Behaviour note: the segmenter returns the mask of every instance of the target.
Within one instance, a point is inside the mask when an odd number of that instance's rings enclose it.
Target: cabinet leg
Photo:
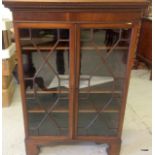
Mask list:
[[[38,145],[31,142],[26,142],[26,154],[29,155],[39,155],[39,150],[40,152],[39,147]]]
[[[108,155],[120,155],[121,143],[122,142],[119,142],[115,143],[110,143],[109,146],[107,153],[108,151]]]

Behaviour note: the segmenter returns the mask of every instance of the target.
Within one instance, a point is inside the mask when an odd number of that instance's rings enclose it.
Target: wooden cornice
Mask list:
[[[37,0],[3,0],[3,3],[4,5],[12,10],[16,10],[21,9],[25,10],[38,9],[59,9],[57,10],[64,9],[72,9],[70,10],[79,9],[135,9],[146,8],[148,4],[148,1],[146,0],[108,0],[86,0],[64,0],[47,0],[43,1]]]

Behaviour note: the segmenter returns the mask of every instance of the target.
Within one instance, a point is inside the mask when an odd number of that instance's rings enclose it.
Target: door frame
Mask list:
[[[75,53],[74,55],[75,49],[75,35],[74,26],[73,24],[55,23],[49,23],[43,22],[45,23],[35,22],[36,23],[28,22],[14,22],[15,38],[17,55],[18,59],[18,73],[19,77],[20,89],[22,100],[22,108],[24,121],[25,139],[41,141],[44,139],[51,140],[64,140],[73,139],[74,133],[74,102],[75,78]],[[70,41],[69,49],[70,55],[69,59],[70,73],[70,79],[69,86],[70,84],[69,93],[69,110],[68,114],[69,114],[68,118],[69,122],[69,129],[68,127],[69,132],[68,135],[64,136],[30,136],[29,133],[28,116],[28,112],[26,104],[26,98],[24,81],[23,66],[22,54],[22,50],[20,44],[20,38],[19,29],[23,29],[21,28],[35,28],[42,29],[40,28],[49,29],[62,29],[69,29],[70,33],[69,39]]]
[[[126,106],[127,97],[131,71],[134,61],[134,57],[138,40],[138,36],[140,28],[140,22],[134,22],[130,23],[126,22],[127,23],[88,23],[76,24],[76,34],[77,38],[76,47],[76,83],[75,102],[75,139],[80,140],[90,140],[95,141],[102,140],[119,138],[120,139],[121,137],[123,126],[125,112]],[[78,98],[79,88],[78,90],[80,71],[80,29],[82,28],[101,28],[105,29],[114,28],[130,28],[131,30],[131,34],[129,47],[128,52],[128,56],[125,74],[125,78],[124,82],[122,99],[120,112],[119,116],[118,127],[118,132],[116,136],[79,136],[78,133]]]

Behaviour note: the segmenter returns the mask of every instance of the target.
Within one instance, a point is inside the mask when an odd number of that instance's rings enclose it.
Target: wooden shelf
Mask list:
[[[40,51],[43,51],[41,52],[45,51],[49,51],[53,49],[53,47],[47,46],[38,46],[38,49],[40,49]],[[30,51],[34,51],[37,50],[37,48],[33,46],[24,46],[23,45],[22,50],[28,50],[30,53]],[[56,50],[69,50],[69,46],[64,46],[60,45],[56,47]]]
[[[33,46],[29,45],[30,46],[22,46],[22,50],[24,51],[26,50],[30,52],[32,51],[36,51],[38,47],[39,50],[40,48],[40,51],[45,52],[43,51],[48,51],[52,50],[53,46],[54,45],[48,46],[50,45],[38,45],[37,48]],[[60,43],[56,48],[56,50],[60,50],[64,51],[65,50],[69,50],[70,46],[69,48],[69,43],[65,42],[64,43]],[[88,46],[83,46],[82,45],[81,50],[87,50],[91,51],[95,50],[93,46],[90,46],[86,45]],[[98,49],[101,50],[107,50],[113,48],[110,46],[106,46],[102,45],[104,46],[98,46]],[[119,46],[115,47],[116,48],[112,50],[128,50],[128,47],[124,46]]]
[[[46,91],[42,90],[39,90],[35,92],[38,94],[66,94],[70,92],[66,90],[57,91],[59,90],[50,90]],[[34,91],[32,90],[26,91],[26,94],[29,95],[33,95],[34,93]]]
[[[80,113],[96,113],[96,109],[95,109],[90,106],[82,106],[79,110]],[[111,106],[104,110],[103,112],[106,113],[118,113],[119,111],[119,107],[116,105],[111,105]],[[54,113],[68,113],[69,111],[67,107],[60,106],[56,108],[51,112]],[[31,108],[27,111],[30,113],[44,113],[45,111],[43,108],[39,107],[35,107]]]
[[[104,112],[109,113],[107,112],[114,113],[119,112],[121,100],[119,95],[117,95],[111,99],[112,96],[109,94],[99,95],[101,94],[94,94],[90,97],[92,98],[85,98],[85,99],[81,96],[79,96],[79,112],[82,113],[96,113],[96,109],[94,108],[97,108],[97,111],[103,108],[107,103],[109,104],[105,110]],[[31,113],[43,113],[46,111],[43,109],[49,110],[51,106],[55,104],[56,100],[59,100],[52,111],[54,113],[68,113],[69,111],[69,97],[63,95],[59,97],[57,96],[52,96],[49,94],[43,95],[45,94],[40,94],[38,97],[40,104],[38,104],[38,101],[34,100],[27,100],[28,112]],[[111,101],[110,102],[110,103],[107,102]],[[39,105],[41,104],[42,106]]]
[[[67,94],[70,92],[66,90],[57,91],[59,90],[52,90],[46,91],[40,90],[35,93],[40,94],[60,94],[58,93],[63,94]],[[121,94],[122,92],[118,90],[112,92],[112,90],[91,90],[89,93],[92,94],[103,94],[101,93],[110,94],[112,93],[117,94]],[[30,94],[31,95],[35,94],[34,93],[34,91],[30,90],[25,93],[28,95]],[[88,93],[88,92],[88,90],[84,90],[86,91],[80,91],[79,93],[81,94]]]
[[[85,46],[81,47],[81,50],[94,50],[96,49],[92,46]],[[112,48],[111,46],[98,46],[98,50],[108,50]],[[116,46],[118,47],[114,47],[116,48],[112,50],[126,50],[129,48],[127,47],[123,46],[125,47],[121,46]]]

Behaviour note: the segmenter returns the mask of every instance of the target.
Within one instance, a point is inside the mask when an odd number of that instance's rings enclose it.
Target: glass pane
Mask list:
[[[122,99],[123,88],[125,77],[129,46],[131,30],[129,29],[103,29],[81,29],[81,41],[80,64],[80,80],[79,84],[78,117],[78,135],[107,136],[115,136],[117,133],[119,118],[119,116]]]
[[[67,135],[69,131],[69,96],[69,61],[69,29],[20,29],[20,37],[23,60],[24,75],[26,98],[26,103],[28,111],[29,133],[34,136],[63,135]]]

